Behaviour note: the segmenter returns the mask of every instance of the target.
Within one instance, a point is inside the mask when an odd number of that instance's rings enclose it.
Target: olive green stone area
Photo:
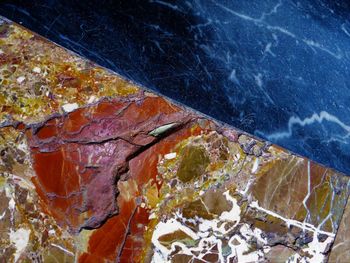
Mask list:
[[[206,151],[203,147],[193,146],[188,146],[183,149],[183,153],[181,162],[177,173],[177,177],[183,182],[187,182],[197,178],[204,173],[205,169],[209,165],[210,161],[209,157]]]

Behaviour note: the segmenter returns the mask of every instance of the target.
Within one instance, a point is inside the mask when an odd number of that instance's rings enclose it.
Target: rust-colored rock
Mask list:
[[[148,92],[104,69],[57,46],[19,26],[0,18],[0,79],[3,90],[0,95],[0,261],[5,262],[141,262],[316,262],[342,262],[347,260],[349,244],[349,202],[350,182],[348,177],[230,127],[215,122]]]
[[[198,135],[202,130],[197,124],[188,124],[186,127],[168,136],[143,152],[134,158],[129,163],[129,172],[128,181],[119,181],[118,186],[120,193],[118,197],[118,205],[120,209],[118,214],[109,220],[92,234],[89,242],[88,251],[79,257],[79,262],[96,262],[103,259],[113,260],[118,259],[118,262],[136,262],[140,261],[146,242],[144,235],[145,229],[149,222],[149,209],[143,207],[142,191],[145,185],[149,182],[156,182],[157,171],[157,167],[160,157],[170,151],[176,144],[192,135]]]
[[[33,166],[37,176],[32,179],[40,195],[48,206],[52,214],[60,224],[68,226],[72,231],[76,232],[83,228],[96,228],[108,218],[118,212],[117,199],[118,192],[117,183],[119,179],[129,168],[128,161],[164,135],[160,134],[158,138],[148,134],[156,128],[170,123],[178,123],[182,125],[190,120],[190,114],[184,112],[160,97],[146,97],[142,94],[124,99],[106,100],[96,105],[85,107],[63,116],[54,117],[41,125],[31,128],[27,132],[33,160]]]

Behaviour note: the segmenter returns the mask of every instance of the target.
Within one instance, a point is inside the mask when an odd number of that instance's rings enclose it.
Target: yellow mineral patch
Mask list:
[[[177,173],[177,177],[183,182],[187,182],[193,179],[197,178],[204,173],[210,161],[209,158],[208,154],[204,148],[203,147],[191,146],[191,145],[184,148],[182,155],[182,159]]]
[[[153,184],[148,188],[147,189],[145,195],[147,202],[147,203],[151,208],[155,208],[158,203],[159,203],[158,192],[157,186],[154,184]]]

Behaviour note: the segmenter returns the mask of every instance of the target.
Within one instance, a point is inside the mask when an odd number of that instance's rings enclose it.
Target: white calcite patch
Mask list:
[[[258,171],[259,163],[259,158],[256,158],[255,160],[251,171],[253,174],[257,172]]]
[[[68,113],[68,112],[72,112],[73,111],[79,107],[77,103],[70,103],[63,105],[62,108],[64,111]]]
[[[334,238],[329,236],[327,237],[325,241],[321,242],[318,240],[317,236],[317,232],[314,232],[313,238],[312,242],[308,244],[306,248],[305,247],[302,251],[307,253],[307,254],[311,255],[311,258],[309,258],[309,262],[324,262],[326,258],[324,254],[329,246],[334,242]]]
[[[16,250],[15,255],[15,262],[17,262],[17,261],[22,253],[23,253],[29,241],[30,231],[30,230],[22,228],[20,228],[15,231],[11,230],[10,231],[10,239],[11,243],[15,246]]]
[[[225,221],[230,221],[238,223],[239,222],[241,218],[240,219],[241,208],[238,206],[237,201],[236,199],[230,196],[229,191],[227,191],[223,193],[223,194],[227,200],[227,201],[231,202],[232,206],[231,210],[229,211],[225,211],[219,216],[220,220]]]
[[[5,217],[6,213],[6,209],[0,216],[0,220],[1,220]]]
[[[222,193],[232,206],[230,211],[225,211],[217,218],[210,220],[200,218],[192,219],[186,219],[178,212],[174,217],[163,222],[159,222],[153,233],[152,242],[155,248],[152,262],[169,262],[169,256],[177,249],[179,253],[189,255],[196,259],[201,260],[208,253],[210,253],[210,249],[217,246],[219,262],[231,262],[228,260],[238,260],[238,262],[258,262],[264,257],[264,251],[258,250],[251,252],[251,240],[258,240],[262,245],[266,245],[267,241],[262,236],[262,231],[256,228],[252,230],[248,224],[242,224],[237,234],[232,232],[240,222],[240,218],[241,210],[237,203],[237,200],[230,195],[228,191]],[[190,237],[197,242],[197,245],[188,247],[183,243],[179,241],[172,242],[170,250],[159,243],[159,237],[179,230],[185,233]],[[198,225],[199,232],[195,232],[183,223],[185,220]],[[222,240],[230,237],[228,244],[225,249],[229,248],[231,252],[225,259],[224,246]]]
[[[35,67],[31,70],[35,73],[41,73],[41,69],[39,67]]]
[[[197,217],[190,219],[184,218],[179,210],[173,214],[172,218],[159,222],[155,228],[152,238],[152,243],[154,246],[154,253],[152,262],[170,262],[170,255],[174,253],[190,255],[194,259],[200,260],[209,253],[211,248],[217,248],[220,263],[233,262],[247,263],[254,262],[264,262],[265,258],[265,254],[271,250],[266,236],[261,229],[252,226],[246,223],[241,222],[241,209],[236,199],[227,191],[222,194],[231,204],[231,210],[222,212],[218,217],[210,220]],[[316,227],[308,223],[285,218],[275,212],[260,207],[257,201],[249,203],[249,207],[284,221],[288,227],[293,226],[309,232],[313,232],[313,240],[302,248],[302,256],[297,253],[289,258],[287,262],[325,262],[325,253],[334,240],[334,233],[320,230],[323,223]],[[167,234],[173,233],[176,231],[181,231],[186,234],[195,241],[189,246],[181,240],[172,243],[170,248],[164,246],[159,242],[159,238]],[[195,231],[185,224],[187,222],[197,225],[199,231]],[[318,239],[319,234],[327,235],[327,237],[323,242]],[[225,246],[223,240],[228,240]]]
[[[260,242],[265,245],[267,244],[267,241],[261,237],[262,230],[255,228],[254,230],[247,224],[243,224],[239,230],[239,234],[234,235],[230,238],[229,243],[232,253],[227,259],[227,262],[235,262],[235,258],[241,263],[261,262],[261,260],[264,256],[264,252],[261,250],[257,250],[249,252],[251,250],[251,246],[249,241],[256,238]]]
[[[173,153],[171,153],[164,155],[164,158],[168,160],[170,160],[176,158],[176,154],[177,155],[174,151]]]
[[[18,84],[20,84],[24,82],[25,78],[24,76],[21,76],[16,79],[16,80]]]
[[[173,249],[169,249],[164,246],[160,244],[159,239],[162,236],[180,230],[185,233],[193,239],[196,240],[200,237],[196,234],[196,233],[186,226],[182,224],[178,221],[176,219],[172,218],[173,219],[170,219],[165,222],[159,222],[155,229],[153,233],[152,240],[153,245],[155,246],[157,251],[154,255],[152,262],[165,262],[170,254],[172,250]]]
[[[10,210],[14,210],[15,208],[15,202],[13,198],[11,198],[9,202],[9,206]]]
[[[325,254],[327,250],[334,241],[335,237],[333,236],[329,236],[322,242],[318,239],[318,235],[319,231],[315,231],[313,234],[313,238],[312,242],[308,243],[302,250],[302,252],[309,256],[308,257],[302,256],[298,255],[300,254],[295,254],[288,259],[288,263],[300,263],[298,262],[305,263],[322,262],[326,262],[326,258],[327,259]]]
[[[88,103],[92,103],[96,101],[97,101],[97,97],[93,96],[90,96],[88,102]]]

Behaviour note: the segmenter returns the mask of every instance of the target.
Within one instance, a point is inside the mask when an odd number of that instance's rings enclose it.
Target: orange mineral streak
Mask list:
[[[111,117],[116,116],[117,112],[121,110],[122,108],[127,106],[129,104],[126,102],[118,102],[102,101],[95,106],[93,107],[92,116],[93,118],[97,118]]]
[[[149,222],[149,210],[139,207],[138,206],[136,212],[132,219],[130,226],[130,231],[131,235],[128,235],[126,239],[122,251],[119,246],[118,254],[120,250],[120,255],[119,262],[139,262],[141,256],[144,249],[144,239],[143,235],[145,231],[145,226],[147,226]]]
[[[76,190],[79,188],[78,181],[76,178],[76,174],[73,169],[72,164],[64,160],[64,151],[59,151],[44,153],[37,152],[34,156],[34,168],[37,175],[38,181],[42,186],[46,192],[54,193],[62,196],[67,194],[66,184],[67,186],[66,180],[70,180],[69,190]]]
[[[161,114],[165,115],[180,111],[180,108],[176,106],[171,104],[166,100],[160,97],[146,97],[142,102],[142,111],[138,110],[140,106],[135,103],[135,104],[130,105],[130,110],[127,111],[123,117],[127,119],[133,120],[144,119],[152,117],[157,114],[161,113]]]
[[[132,213],[136,206],[134,200],[127,202],[122,202],[120,209],[120,216],[115,216],[110,219],[101,227],[93,233],[89,241],[89,245],[88,252],[83,254],[79,257],[79,262],[86,262],[84,263],[93,262],[105,262],[105,260],[114,261],[118,252],[116,249],[119,248],[123,241],[125,234],[127,224],[130,217]]]
[[[31,179],[36,188],[36,190],[40,198],[45,201],[41,204],[46,208],[42,211],[52,216],[56,219],[58,224],[62,226],[71,226],[71,227],[79,225],[79,218],[72,207],[73,204],[81,204],[83,200],[81,196],[76,196],[70,199],[56,197],[55,199],[50,200],[47,195],[47,193],[41,189],[41,186],[36,177]],[[58,209],[52,209],[52,207],[56,207]]]
[[[144,237],[145,229],[149,222],[149,214],[147,209],[136,206],[136,195],[130,200],[125,200],[128,188],[121,188],[118,200],[118,204],[120,209],[119,214],[111,218],[91,235],[89,242],[88,251],[79,257],[79,262],[83,263],[96,262],[104,262],[108,260],[114,261],[119,255],[119,262],[140,262],[146,242]],[[169,152],[180,142],[191,136],[199,135],[203,130],[197,125],[187,127],[165,138],[130,161],[129,165],[130,171],[130,177],[128,180],[135,180],[138,188],[138,193],[141,193],[145,184],[151,180],[156,181],[157,171],[157,165],[161,157]],[[132,215],[128,234],[126,227]]]
[[[41,198],[47,205],[50,209],[52,214],[60,225],[67,225],[76,229],[81,224],[81,220],[79,220],[80,213],[73,208],[76,207],[81,207],[83,200],[81,188],[81,181],[84,181],[91,176],[91,171],[87,171],[83,173],[79,173],[77,169],[76,170],[77,165],[65,157],[66,147],[62,147],[60,150],[47,153],[36,152],[33,156],[33,167],[35,170],[37,176],[33,178],[33,182],[36,187],[38,193]]]

